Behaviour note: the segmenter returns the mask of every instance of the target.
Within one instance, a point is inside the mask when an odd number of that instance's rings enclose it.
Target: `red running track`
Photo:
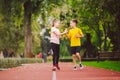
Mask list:
[[[87,66],[83,69],[81,70],[79,69],[76,71],[73,70],[73,64],[71,63],[60,63],[61,70],[59,71],[54,72],[50,69],[52,69],[52,64],[48,63],[40,63],[42,64],[36,63],[38,64],[31,64],[25,65],[10,69],[4,71],[0,71],[0,80],[120,80],[120,72],[117,72],[109,70],[98,68],[91,67]]]

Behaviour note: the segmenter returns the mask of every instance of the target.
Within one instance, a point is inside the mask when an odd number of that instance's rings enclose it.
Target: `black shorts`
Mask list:
[[[71,47],[71,54],[81,53],[80,52],[81,47],[79,46],[73,46],[75,47]]]

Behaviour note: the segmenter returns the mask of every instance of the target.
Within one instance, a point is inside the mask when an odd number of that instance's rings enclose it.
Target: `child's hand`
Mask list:
[[[61,32],[61,35],[69,33],[68,32],[67,27],[62,34]]]
[[[65,34],[68,33],[67,27],[64,31]]]

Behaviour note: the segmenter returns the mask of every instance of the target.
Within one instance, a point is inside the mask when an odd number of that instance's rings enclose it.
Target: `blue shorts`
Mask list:
[[[75,46],[71,47],[71,54],[81,53],[80,52],[81,47],[79,46]]]

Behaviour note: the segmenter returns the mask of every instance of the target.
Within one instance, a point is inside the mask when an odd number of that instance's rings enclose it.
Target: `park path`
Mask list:
[[[61,70],[60,71],[56,70],[58,71],[54,71],[50,70],[52,69],[52,64],[50,63],[37,63],[35,64],[28,64],[14,68],[8,69],[9,70],[0,71],[0,80],[120,80],[120,72],[117,72],[109,70],[98,68],[91,67],[87,66],[83,69],[81,70],[79,69],[76,71],[73,70],[73,66],[72,63],[60,63]]]

